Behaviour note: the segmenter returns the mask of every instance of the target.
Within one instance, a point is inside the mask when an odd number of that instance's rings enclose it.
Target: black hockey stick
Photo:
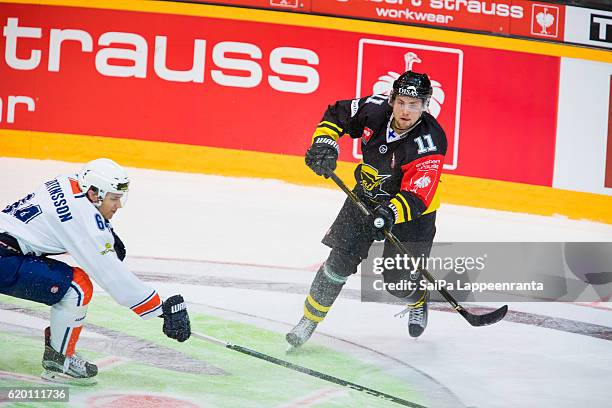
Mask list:
[[[476,315],[469,312],[457,302],[451,294],[443,287],[436,285],[436,279],[430,272],[423,268],[418,269],[428,281],[436,286],[438,291],[452,306],[456,311],[460,314],[473,326],[481,326],[490,325],[496,323],[504,318],[508,310],[507,304],[498,309],[483,315]],[[336,174],[332,172],[329,177],[341,188],[354,204],[356,204],[366,216],[372,216],[372,212],[360,199],[354,192],[350,190]],[[387,230],[383,231],[387,239],[402,253],[410,255],[410,253],[394,234]]]
[[[215,344],[220,345],[228,349],[236,351],[286,368],[330,382],[341,386],[350,388],[354,390],[364,392],[370,395],[405,406],[415,408],[426,408],[426,407],[382,392],[326,374],[301,366],[292,363],[248,348],[226,342],[207,335],[192,331],[191,335],[199,339]]]

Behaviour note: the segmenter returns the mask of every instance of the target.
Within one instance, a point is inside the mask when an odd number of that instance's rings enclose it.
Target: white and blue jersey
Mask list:
[[[145,319],[161,315],[162,311],[160,298],[156,291],[137,278],[117,257],[114,250],[114,239],[109,226],[97,209],[79,188],[76,175],[63,175],[44,183],[36,191],[7,207],[0,214],[0,233],[4,232],[16,239],[23,254],[38,256],[67,253],[71,255],[89,277],[107,292],[120,304],[129,308]]]

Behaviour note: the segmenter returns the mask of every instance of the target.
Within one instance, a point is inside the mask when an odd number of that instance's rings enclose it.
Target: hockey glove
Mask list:
[[[164,301],[162,306],[164,322],[163,325],[163,333],[167,336],[180,342],[183,342],[189,338],[191,333],[190,326],[190,322],[183,297],[180,295],[174,295]]]
[[[121,240],[118,236],[114,231],[112,228],[110,229],[114,239],[114,250],[119,260],[122,261],[125,259],[126,255],[126,250],[125,246]]]
[[[306,165],[314,171],[317,175],[327,177],[336,169],[336,163],[339,152],[339,146],[332,138],[324,136],[322,137],[317,137],[306,153],[305,159]]]
[[[381,241],[385,239],[385,230],[390,232],[395,222],[395,214],[388,203],[386,203],[379,206],[374,210],[373,217],[373,236],[376,241]]]

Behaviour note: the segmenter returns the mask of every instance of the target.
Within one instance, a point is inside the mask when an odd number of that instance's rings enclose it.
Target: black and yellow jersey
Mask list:
[[[439,206],[438,186],[447,148],[447,141],[445,132],[433,116],[426,112],[422,113],[421,117],[410,130],[402,134],[396,134],[391,127],[392,111],[386,96],[374,95],[359,99],[338,101],[328,107],[313,136],[313,142],[323,142],[330,139],[336,141],[345,134],[353,138],[360,138],[363,159],[354,172],[358,186],[357,190],[370,200],[373,205],[388,203],[396,214],[396,223],[406,222],[436,210]]]

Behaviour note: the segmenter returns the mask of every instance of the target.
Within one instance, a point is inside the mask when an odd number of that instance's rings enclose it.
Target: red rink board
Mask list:
[[[18,19],[19,27],[40,28],[40,38],[18,38],[15,57],[27,61],[35,50],[40,50],[40,62],[32,69],[20,69],[9,66],[6,58],[0,58],[0,96],[27,95],[36,101],[35,111],[10,123],[3,119],[1,128],[128,138],[294,155],[302,155],[310,142],[310,137],[327,104],[335,100],[364,96],[393,72],[402,73],[410,62],[414,70],[428,73],[445,94],[438,118],[449,136],[449,153],[446,158],[447,170],[456,174],[550,186],[552,181],[559,69],[559,58],[539,55],[382,36],[372,36],[334,30],[203,17],[112,10],[5,4],[0,10],[0,21],[5,27],[9,18]],[[185,82],[165,79],[157,73],[156,63],[174,70],[188,70],[194,66],[196,39],[202,47],[202,79]],[[52,30],[82,30],[81,37],[91,37],[91,49],[83,51],[80,41],[63,40],[58,58],[52,58],[56,71],[50,69],[50,47]],[[341,160],[354,160],[352,140],[343,139]],[[167,56],[163,58],[155,38],[167,42]],[[0,48],[6,50],[8,37],[0,37]],[[123,49],[128,57],[116,58]],[[408,53],[414,53],[418,59],[409,60]]]

